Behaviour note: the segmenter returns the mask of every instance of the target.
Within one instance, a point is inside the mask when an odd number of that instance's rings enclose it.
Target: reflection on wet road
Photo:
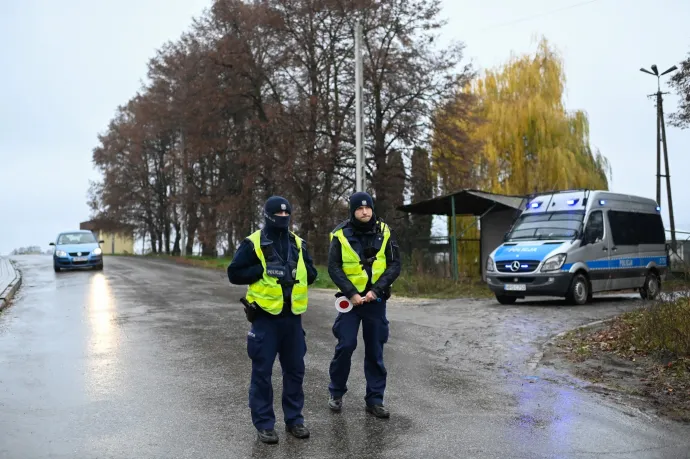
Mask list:
[[[335,314],[330,293],[313,293],[305,322],[308,346],[304,414],[313,436],[304,442],[285,435],[280,404],[275,404],[280,445],[269,446],[256,443],[247,405],[249,365],[245,342],[248,326],[237,300],[244,290],[229,286],[223,273],[190,268],[147,259],[107,258],[105,271],[53,273],[50,257],[17,257],[25,281],[13,305],[0,315],[0,458],[225,458],[232,457],[329,458],[473,457],[484,458],[674,458],[689,457],[690,428],[653,418],[582,390],[572,383],[529,365],[532,357],[550,335],[631,307],[628,301],[605,301],[579,308],[540,303],[501,306],[489,301],[416,303],[402,300],[390,303],[391,337],[384,353],[390,380],[385,400],[392,413],[390,420],[377,420],[364,413],[363,342],[356,349],[344,411],[336,415],[327,409],[328,366],[335,342],[330,329]],[[274,374],[275,400],[281,400],[280,366],[276,363]]]

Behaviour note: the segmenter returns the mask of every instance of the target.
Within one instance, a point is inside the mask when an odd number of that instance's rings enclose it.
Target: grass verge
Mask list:
[[[560,354],[574,373],[590,382],[599,383],[620,393],[640,397],[644,406],[657,410],[661,414],[685,422],[690,422],[690,299],[687,295],[673,299],[651,302],[643,308],[623,314],[603,324],[594,327],[573,330],[555,342],[557,350],[545,360],[553,360],[555,354]]]
[[[450,279],[402,273],[393,286],[394,295],[413,298],[433,298],[440,299],[463,298],[488,298],[494,296],[482,280],[463,280],[456,282]],[[146,255],[150,257],[164,258],[178,263],[225,271],[232,259],[220,257],[182,256],[154,255]],[[327,289],[337,289],[328,274],[327,267],[319,265],[317,268],[319,275],[313,287]]]

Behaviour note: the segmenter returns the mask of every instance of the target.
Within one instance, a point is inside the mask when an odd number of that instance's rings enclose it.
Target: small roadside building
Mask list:
[[[459,277],[459,266],[458,243],[469,228],[475,229],[479,226],[479,240],[478,249],[479,263],[477,263],[478,273],[484,280],[484,275],[487,255],[503,242],[503,237],[510,229],[514,221],[521,213],[527,201],[527,197],[521,196],[508,196],[470,189],[463,189],[450,194],[423,201],[412,203],[397,207],[399,211],[418,215],[449,216],[449,231],[450,255],[451,275],[456,281]],[[474,217],[470,225],[462,228],[458,228],[457,217]]]
[[[92,231],[99,241],[104,241],[101,247],[104,255],[129,254],[134,254],[134,239],[135,229],[133,226],[113,223],[103,221],[91,220],[80,223],[80,229]]]

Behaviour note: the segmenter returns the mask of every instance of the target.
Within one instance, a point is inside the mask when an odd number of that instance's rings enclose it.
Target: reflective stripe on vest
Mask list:
[[[358,291],[362,294],[366,288],[369,279],[368,274],[360,262],[360,257],[350,244],[343,232],[342,228],[330,233],[330,241],[336,236],[341,244],[342,264],[343,272]],[[384,238],[381,246],[372,265],[372,276],[371,283],[374,284],[385,271],[387,266],[385,254],[386,245],[390,237],[390,229],[385,223],[379,222]]]
[[[283,295],[282,288],[275,277],[266,275],[266,261],[261,248],[261,229],[251,234],[248,238],[253,244],[255,252],[261,263],[264,269],[263,277],[258,281],[249,285],[246,297],[250,303],[255,301],[263,310],[273,315],[277,315],[283,310]],[[294,236],[299,255],[297,264],[295,280],[300,282],[293,285],[291,299],[292,305],[291,309],[294,314],[298,315],[303,313],[307,310],[308,296],[308,288],[307,271],[302,252],[302,240],[296,234],[290,233]]]

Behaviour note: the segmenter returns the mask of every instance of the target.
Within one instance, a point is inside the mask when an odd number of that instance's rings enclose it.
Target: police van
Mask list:
[[[665,232],[658,204],[652,199],[605,191],[587,190],[571,190],[530,196],[524,209],[504,238],[504,242],[489,255],[486,265],[487,284],[501,304],[513,304],[519,298],[530,296],[550,296],[563,297],[573,304],[582,305],[591,300],[593,293],[637,289],[643,299],[655,299],[661,289],[661,280],[665,279],[668,263]]]

